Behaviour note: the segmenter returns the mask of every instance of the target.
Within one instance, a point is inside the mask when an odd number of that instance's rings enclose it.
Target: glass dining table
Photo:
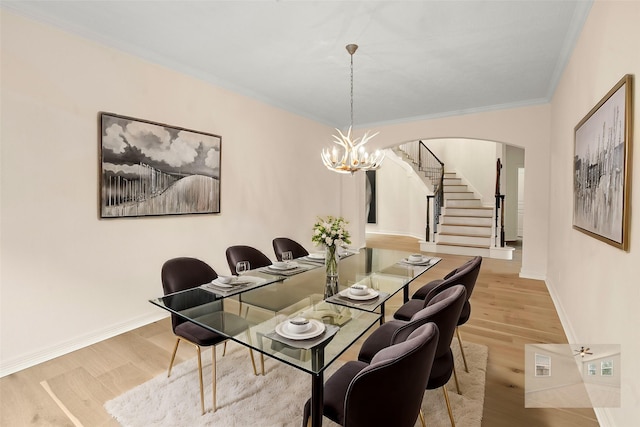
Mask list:
[[[322,260],[305,257],[294,260],[295,272],[267,267],[248,271],[236,279],[237,285],[225,285],[215,282],[150,300],[152,304],[205,328],[227,336],[233,341],[262,353],[261,361],[267,356],[308,373],[311,377],[311,426],[322,426],[324,371],[344,352],[377,323],[384,321],[384,303],[401,291],[404,302],[409,299],[409,285],[441,259],[425,257],[424,262],[410,263],[406,252],[384,249],[364,248],[359,251],[346,252],[339,262],[337,281],[327,278]],[[227,331],[224,324],[216,320],[220,316],[210,316],[211,312],[232,309],[226,302],[232,299],[260,309],[260,316],[247,317],[249,328],[241,333]],[[287,332],[284,326],[292,318],[303,318],[312,322],[317,332],[299,336]],[[356,298],[347,291],[354,284],[365,285],[371,296]]]

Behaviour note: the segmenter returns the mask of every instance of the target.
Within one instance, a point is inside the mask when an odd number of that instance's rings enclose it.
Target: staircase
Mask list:
[[[438,231],[435,237],[436,244],[435,252],[444,253],[475,256],[475,255],[490,256],[490,249],[492,245],[492,232],[493,208],[482,206],[481,200],[470,190],[454,172],[444,172],[444,206],[441,211]]]
[[[493,206],[489,207],[483,206],[481,199],[476,196],[455,172],[444,172],[444,164],[419,140],[396,146],[393,151],[404,161],[411,166],[415,173],[420,176],[429,191],[433,192],[434,196],[427,196],[431,211],[427,210],[427,223],[426,238],[420,245],[422,251],[473,256],[477,255],[501,259],[512,259],[513,248],[500,246],[497,241],[495,228],[496,214]]]

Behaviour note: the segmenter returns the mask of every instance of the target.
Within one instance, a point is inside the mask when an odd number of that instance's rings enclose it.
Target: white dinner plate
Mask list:
[[[307,339],[314,338],[322,334],[325,330],[325,324],[319,320],[313,319],[309,319],[311,326],[309,329],[301,333],[292,332],[288,330],[289,320],[287,320],[277,325],[275,329],[275,332],[283,337],[294,340],[303,340]]]
[[[374,290],[369,288],[367,294],[363,295],[355,295],[351,293],[350,289],[342,290],[339,294],[344,297],[355,300],[369,300],[378,297],[379,293],[378,292]]]
[[[431,258],[422,256],[424,257],[422,259],[421,261],[412,261],[407,258],[405,258],[404,257],[403,262],[410,264],[417,265],[427,265],[431,262]]]
[[[217,287],[224,288],[231,288],[235,286],[235,279],[231,279],[231,281],[227,283],[224,283],[220,282],[216,277],[211,283]]]
[[[217,278],[212,281],[211,284],[219,288],[230,288],[235,287],[241,285],[245,285],[252,282],[253,281],[246,277],[241,278],[233,276],[230,282],[226,283],[224,283],[220,282]]]
[[[315,253],[310,253],[307,257],[311,259],[322,260],[326,259],[325,258],[325,254],[320,252],[313,252]]]
[[[268,267],[269,269],[278,270],[284,271],[294,269],[298,267],[298,265],[294,263],[290,262],[286,265],[281,267],[273,265],[269,265]]]

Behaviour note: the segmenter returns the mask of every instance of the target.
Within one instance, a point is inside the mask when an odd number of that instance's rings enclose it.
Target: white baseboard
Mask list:
[[[47,348],[9,360],[3,361],[0,367],[0,378],[13,373],[36,365],[104,340],[120,334],[162,319],[169,315],[160,312],[138,317],[119,324],[113,325],[104,329],[69,340],[51,347]]]
[[[615,423],[610,416],[610,412],[609,408],[593,408],[598,421],[600,427],[616,427]]]
[[[410,237],[418,239],[424,239],[424,235],[416,235],[409,233],[397,231],[369,231],[365,230],[366,235],[367,234],[386,235],[397,236]]]
[[[555,291],[555,285],[549,278],[544,280],[555,307],[562,326],[569,343],[575,343],[580,342],[565,311]],[[609,408],[593,408],[599,424],[602,427],[615,427],[615,424],[610,415]]]
[[[578,342],[575,332],[563,306],[562,305],[555,290],[555,285],[550,279],[546,279],[545,284],[554,304],[555,308],[564,331],[566,336],[569,343],[573,343]]]
[[[546,281],[546,275],[531,271],[521,270],[519,274],[519,277],[523,278]]]

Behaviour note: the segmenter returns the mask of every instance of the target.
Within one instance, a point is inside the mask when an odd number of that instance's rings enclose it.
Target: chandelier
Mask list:
[[[333,142],[342,148],[334,147],[331,149],[327,148],[323,149],[321,155],[324,165],[330,170],[340,173],[353,173],[359,170],[370,170],[377,169],[381,164],[384,157],[384,153],[378,149],[374,154],[370,154],[366,151],[364,145],[372,138],[378,134],[378,132],[370,136],[368,131],[360,138],[352,139],[353,117],[353,56],[359,46],[355,44],[348,44],[346,49],[350,55],[351,61],[351,74],[350,109],[351,117],[350,126],[346,135],[342,133],[339,129],[336,129],[339,135],[333,135],[334,139]]]

